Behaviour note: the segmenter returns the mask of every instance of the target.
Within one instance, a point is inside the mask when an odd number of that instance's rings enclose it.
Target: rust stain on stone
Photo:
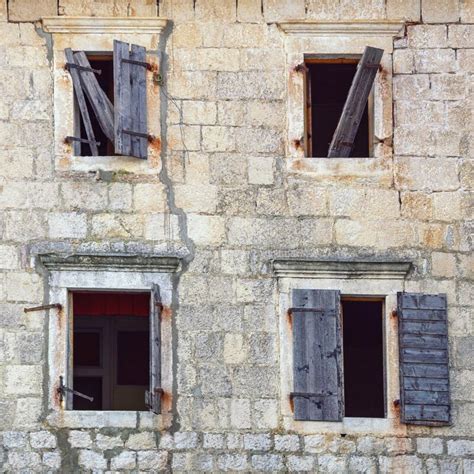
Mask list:
[[[167,306],[163,306],[161,314],[162,318],[171,318],[172,314],[172,312],[171,308]]]
[[[150,141],[149,142],[150,148],[153,149],[158,155],[161,151],[161,141],[159,137],[152,137]]]

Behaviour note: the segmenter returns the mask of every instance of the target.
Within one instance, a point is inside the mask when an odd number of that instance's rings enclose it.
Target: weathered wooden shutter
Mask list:
[[[354,142],[364,111],[383,53],[382,49],[370,47],[366,47],[362,57],[358,64],[356,73],[353,80],[340,118],[331,142],[328,153],[328,157],[347,157],[350,155]]]
[[[98,153],[98,142],[96,141],[89,114],[80,77],[80,70],[79,65],[76,61],[71,48],[65,49],[65,54],[69,71],[72,79],[74,92],[81,115],[83,120],[84,126],[86,132],[87,140],[80,137],[69,137],[67,138],[73,141],[74,151],[76,155],[80,155],[81,146],[81,142],[85,142],[89,144],[92,155],[97,157]]]
[[[343,416],[343,380],[342,357],[342,339],[340,319],[340,292],[336,290],[310,290],[294,289],[293,294],[293,307],[291,311],[293,334],[293,362],[294,390],[291,395],[294,406],[294,418],[299,420],[341,421]]]
[[[427,425],[445,425],[450,424],[450,406],[448,352],[447,319],[447,309],[446,294],[434,294],[398,293],[399,341],[401,408],[401,421],[405,423]]]
[[[162,304],[161,300],[160,289],[158,285],[154,284],[151,291],[150,306],[150,389],[146,392],[145,397],[146,404],[153,413],[159,414],[161,410],[161,398],[163,391],[161,387],[161,318]]]
[[[120,154],[133,156],[145,159],[147,155],[148,138],[147,125],[146,80],[147,65],[146,60],[146,51],[144,47],[131,44],[131,51],[128,43],[114,40],[114,90],[115,106],[114,110],[115,118],[115,152]]]

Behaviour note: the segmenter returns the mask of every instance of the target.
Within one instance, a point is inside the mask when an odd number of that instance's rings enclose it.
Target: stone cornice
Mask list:
[[[354,21],[350,22],[346,21],[336,21],[332,22],[326,21],[313,21],[309,20],[301,21],[292,20],[278,23],[279,28],[288,35],[309,36],[313,37],[318,36],[326,37],[335,35],[340,36],[384,36],[395,37],[402,29],[404,25],[404,21]]]
[[[49,33],[64,34],[118,34],[123,33],[146,34],[160,34],[167,25],[167,19],[160,17],[82,17],[57,16],[53,17],[42,17],[43,30]]]
[[[274,275],[278,277],[299,278],[307,278],[328,279],[332,278],[343,279],[394,279],[398,280],[406,278],[412,266],[411,262],[405,261],[336,261],[287,259],[273,260],[272,265]]]
[[[173,256],[166,256],[135,254],[39,254],[38,258],[42,265],[47,269],[51,271],[123,271],[146,272],[172,273],[177,271],[180,263],[180,258]]]

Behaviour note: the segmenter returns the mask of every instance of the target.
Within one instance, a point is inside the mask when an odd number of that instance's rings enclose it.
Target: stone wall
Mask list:
[[[274,0],[48,1],[0,1],[0,80],[3,85],[0,105],[0,424],[1,436],[0,459],[6,471],[139,470],[305,470],[369,472],[474,472],[474,432],[472,288],[472,240],[474,5],[471,0]],[[448,294],[453,426],[436,428],[410,426],[398,432],[333,434],[285,432],[281,424],[277,286],[268,262],[281,257],[364,259],[409,259],[415,264],[406,286],[411,291],[444,292]],[[22,308],[47,303],[47,280],[35,264],[34,255],[44,252],[117,252],[171,254],[183,257],[172,316],[175,353],[172,428],[165,431],[152,430],[153,422],[136,420],[126,428],[98,423],[94,428],[56,428],[48,424],[48,341],[47,312],[24,313]],[[161,98],[161,163],[157,173],[115,172],[109,175],[60,168],[54,154],[52,35],[43,32],[39,18],[57,15],[168,17],[172,22],[161,43],[165,84]],[[404,36],[393,41],[393,155],[378,168],[360,159],[318,162],[316,173],[289,169],[287,151],[287,71],[283,36],[276,23],[287,19],[348,20],[403,19],[407,24]]]

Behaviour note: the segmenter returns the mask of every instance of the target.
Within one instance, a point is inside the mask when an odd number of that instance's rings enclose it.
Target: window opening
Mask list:
[[[92,69],[100,70],[101,74],[95,75],[100,86],[113,105],[114,103],[114,88],[113,65],[113,57],[111,53],[91,54],[85,53]],[[96,141],[100,142],[98,149],[98,156],[112,156],[116,155],[113,143],[107,137],[104,133],[94,112],[89,100],[86,100],[87,107]],[[76,97],[75,99],[75,107],[76,127],[79,126],[80,133],[79,136],[84,139],[87,139],[85,127],[83,119],[80,113]],[[81,144],[79,156],[92,156],[92,152],[88,143],[84,142]]]
[[[306,79],[306,132],[307,156],[324,157],[328,156],[329,147],[340,118],[353,79],[357,68],[359,58],[328,58],[326,59],[306,59],[305,62],[307,74]],[[350,156],[355,157],[367,157],[371,155],[371,148],[370,139],[372,126],[371,121],[371,97],[364,109],[363,115]]]
[[[150,346],[149,329],[150,293],[84,292],[73,292],[73,334],[72,363],[73,389],[94,398],[93,402],[74,395],[73,410],[146,410],[145,401],[145,393],[149,388]]]
[[[383,312],[383,300],[370,300],[343,298],[342,301],[344,372],[344,394],[345,416],[354,417],[381,418],[385,417],[384,363]]]

